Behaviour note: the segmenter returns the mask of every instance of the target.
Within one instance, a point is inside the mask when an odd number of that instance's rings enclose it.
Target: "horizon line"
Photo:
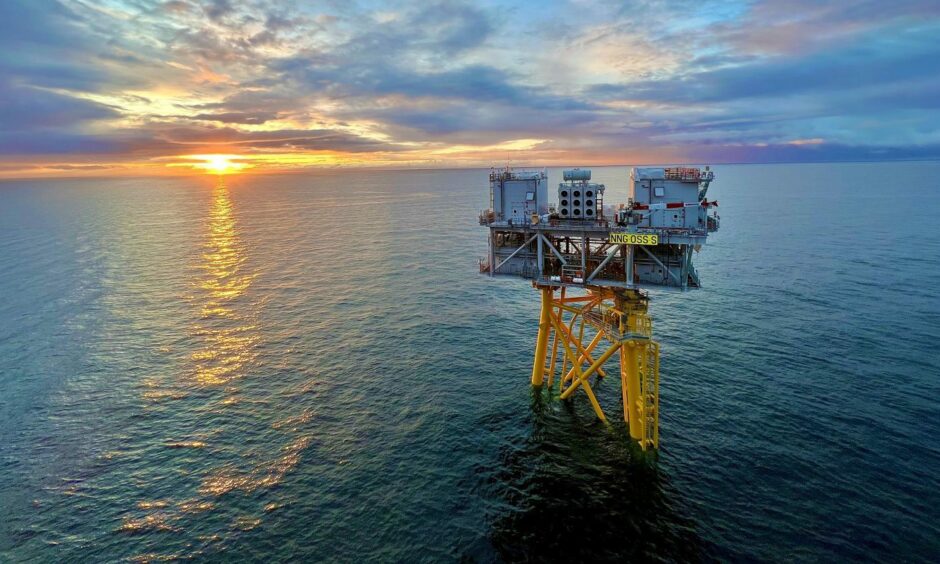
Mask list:
[[[690,161],[684,162],[655,162],[588,165],[580,164],[523,165],[459,166],[443,166],[439,167],[427,166],[415,167],[405,166],[397,167],[375,166],[314,166],[279,170],[263,169],[247,169],[234,174],[216,175],[190,171],[184,173],[146,174],[119,174],[57,175],[53,174],[28,176],[0,176],[0,182],[6,182],[22,180],[77,180],[151,178],[168,178],[222,176],[236,177],[255,176],[297,175],[308,173],[346,171],[350,172],[367,171],[381,172],[481,170],[509,168],[531,169],[536,168],[564,168],[571,167],[594,168],[632,167],[641,166],[710,166],[795,165],[856,164],[927,162],[940,162],[940,157],[922,158],[906,158],[884,159],[850,159],[799,161],[753,161],[719,162]]]

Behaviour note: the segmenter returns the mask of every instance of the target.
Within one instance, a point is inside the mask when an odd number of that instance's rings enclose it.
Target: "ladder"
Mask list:
[[[650,447],[658,448],[659,368],[659,344],[652,340],[647,343],[645,350],[639,356],[640,389],[639,406],[640,417],[644,419],[644,435],[641,441],[641,446],[645,449]]]

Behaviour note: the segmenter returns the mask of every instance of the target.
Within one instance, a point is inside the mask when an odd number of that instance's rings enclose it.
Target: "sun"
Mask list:
[[[238,172],[243,169],[249,166],[243,162],[238,161],[241,157],[237,155],[215,154],[208,154],[206,155],[193,155],[193,158],[199,161],[193,165],[196,168],[204,170],[209,173],[219,175],[230,174]]]
[[[207,169],[218,174],[223,174],[229,171],[232,167],[233,163],[224,156],[220,155],[214,155],[207,159],[205,164]]]

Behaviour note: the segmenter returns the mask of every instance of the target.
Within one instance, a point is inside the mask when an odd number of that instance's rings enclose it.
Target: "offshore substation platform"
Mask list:
[[[549,203],[547,171],[516,171],[508,168],[490,171],[490,208],[480,214],[480,224],[489,227],[488,256],[480,261],[480,271],[491,276],[512,276],[530,279],[541,294],[541,311],[531,379],[533,387],[552,386],[557,382],[562,400],[582,389],[600,420],[607,421],[589,380],[591,376],[605,377],[604,365],[619,353],[623,414],[631,435],[644,450],[658,447],[659,385],[659,344],[653,340],[645,287],[700,288],[700,280],[691,258],[719,226],[716,201],[709,201],[706,194],[715,174],[708,168],[631,168],[627,202],[613,205],[604,204],[605,185],[591,182],[591,170],[581,169],[564,170],[555,203]]]

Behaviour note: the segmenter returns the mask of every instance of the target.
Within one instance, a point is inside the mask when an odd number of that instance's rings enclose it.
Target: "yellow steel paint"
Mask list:
[[[544,286],[541,290],[542,298],[539,331],[537,339],[531,382],[532,386],[541,386],[543,382],[547,344],[552,314],[551,313],[553,297],[553,289]]]
[[[538,387],[544,381],[544,370],[549,369],[549,385],[553,384],[556,370],[560,365],[559,388],[561,399],[568,399],[582,388],[599,420],[606,421],[604,412],[589,380],[593,374],[602,375],[603,365],[619,352],[623,421],[628,425],[630,434],[644,450],[658,447],[658,393],[659,345],[651,339],[651,326],[645,297],[636,292],[613,291],[605,288],[589,288],[587,296],[562,295],[556,299],[552,288],[540,287],[543,305],[533,367],[532,384]],[[596,331],[588,343],[583,328],[589,325]],[[555,364],[559,342],[562,349],[562,362]],[[595,359],[591,353],[600,347],[604,354]],[[546,357],[549,339],[551,339],[551,363]],[[586,302],[578,308],[567,304],[575,302]],[[574,331],[575,322],[579,324],[578,331]],[[601,347],[603,341],[609,343]]]

